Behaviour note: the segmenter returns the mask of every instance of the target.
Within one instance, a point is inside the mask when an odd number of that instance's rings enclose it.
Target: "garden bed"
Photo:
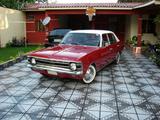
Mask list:
[[[39,49],[43,48],[41,47],[43,46],[34,46],[36,45],[32,46],[20,47],[12,47],[0,48],[0,64],[1,64],[7,61],[17,58],[17,57],[25,55],[27,52],[33,51]]]
[[[0,70],[2,70],[7,67],[12,66],[12,65],[21,61],[27,58],[26,54],[29,52],[37,50],[43,48],[42,46],[27,46],[25,47],[14,47],[0,48]]]

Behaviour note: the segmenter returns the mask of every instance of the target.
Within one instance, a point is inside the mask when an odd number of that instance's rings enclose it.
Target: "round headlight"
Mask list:
[[[71,63],[70,66],[71,71],[72,70],[76,70],[76,68],[77,68],[75,63]]]
[[[36,61],[33,57],[31,60],[31,64],[36,64]]]

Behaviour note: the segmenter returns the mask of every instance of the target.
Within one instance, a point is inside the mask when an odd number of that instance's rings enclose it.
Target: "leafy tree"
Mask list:
[[[15,9],[19,9],[23,8],[25,4],[30,3],[41,2],[45,3],[43,2],[47,2],[47,0],[0,0],[0,5],[1,7],[5,7]]]
[[[118,2],[147,2],[152,0],[118,0]]]

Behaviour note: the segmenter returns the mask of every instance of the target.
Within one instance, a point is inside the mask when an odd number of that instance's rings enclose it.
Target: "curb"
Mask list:
[[[1,64],[0,65],[0,71],[4,70],[4,69],[17,63],[22,61],[23,60],[27,59],[27,55],[22,55],[22,56],[15,58],[17,59],[12,59]]]

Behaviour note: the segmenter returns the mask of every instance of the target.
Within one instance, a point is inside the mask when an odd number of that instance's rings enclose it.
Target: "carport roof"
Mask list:
[[[37,3],[35,4],[30,4],[25,7],[24,10],[40,10],[55,9],[63,9],[61,10],[66,9],[86,9],[86,7],[93,7],[101,9],[123,9],[121,10],[126,9],[131,9],[138,6],[145,4],[143,3],[68,3],[66,4],[62,3],[64,4],[50,3],[51,4],[47,3]]]
[[[86,9],[88,7],[94,7],[96,9],[101,9],[118,10],[130,10],[134,9],[145,8],[149,6],[156,6],[156,5],[160,6],[160,0],[153,0],[145,3],[141,2],[124,3],[118,3],[120,2],[116,3],[62,3],[64,4],[56,3],[41,3],[29,4],[25,6],[23,10],[26,11],[35,11],[52,10],[61,10],[78,9]]]

